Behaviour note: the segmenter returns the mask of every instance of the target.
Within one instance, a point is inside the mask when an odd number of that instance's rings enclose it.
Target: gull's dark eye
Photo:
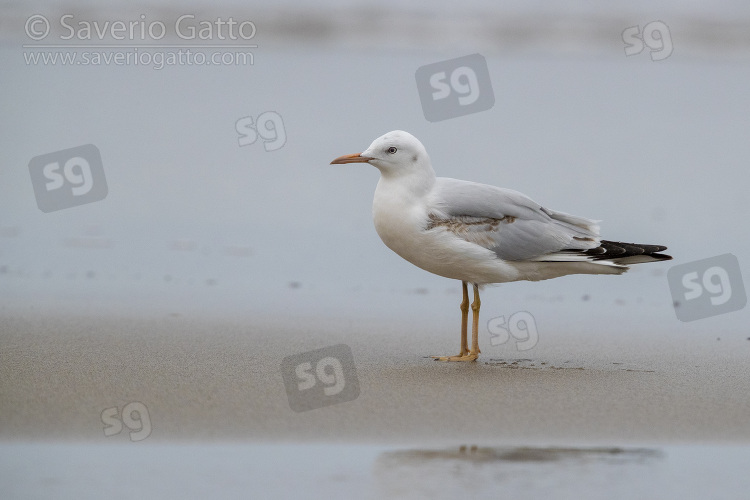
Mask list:
[[[389,147],[387,150],[388,153],[391,154],[395,154],[397,152],[397,148],[395,147]]]

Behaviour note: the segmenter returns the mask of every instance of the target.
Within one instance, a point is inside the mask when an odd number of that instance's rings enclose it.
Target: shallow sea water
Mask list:
[[[742,498],[750,486],[746,471],[750,450],[746,447],[700,445],[647,447],[507,447],[461,446],[413,448],[346,444],[169,444],[7,443],[0,444],[0,484],[5,499],[172,498],[289,498],[301,496],[312,499],[339,498],[453,498],[464,495],[473,498],[650,498],[673,499],[696,498]]]

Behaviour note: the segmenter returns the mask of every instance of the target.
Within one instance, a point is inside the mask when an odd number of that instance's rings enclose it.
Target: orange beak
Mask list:
[[[361,156],[361,153],[354,154],[344,155],[337,158],[332,161],[331,164],[336,164],[359,163],[366,163],[373,159],[372,157]]]

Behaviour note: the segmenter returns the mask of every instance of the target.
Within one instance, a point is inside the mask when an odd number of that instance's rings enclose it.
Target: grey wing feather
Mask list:
[[[430,214],[429,229],[441,226],[472,242],[494,251],[499,258],[506,260],[522,260],[531,259],[565,250],[587,250],[599,246],[599,228],[596,221],[546,209],[520,192],[477,183],[447,178],[438,178],[433,201],[434,213]]]

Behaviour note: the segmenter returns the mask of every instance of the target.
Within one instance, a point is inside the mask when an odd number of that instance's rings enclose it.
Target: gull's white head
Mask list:
[[[413,173],[434,175],[428,155],[423,145],[417,138],[405,131],[396,130],[389,132],[374,140],[368,148],[361,153],[341,156],[333,160],[330,164],[361,163],[369,163],[378,168],[384,177],[389,177],[413,174]]]

